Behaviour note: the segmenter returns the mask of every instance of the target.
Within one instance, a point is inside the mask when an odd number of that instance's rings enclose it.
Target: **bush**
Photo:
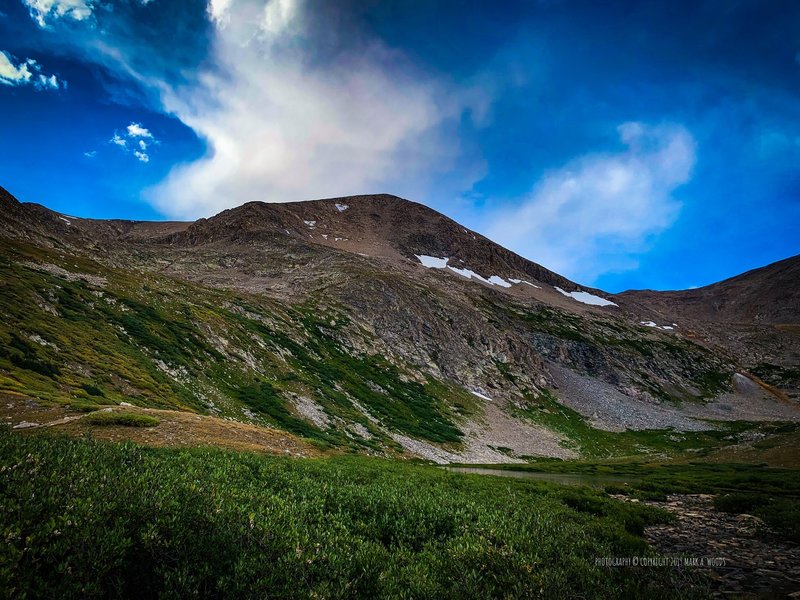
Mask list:
[[[151,427],[156,426],[161,422],[156,418],[151,416],[134,413],[104,412],[94,412],[85,417],[85,421],[92,425],[101,426]]]
[[[91,396],[96,396],[100,397],[104,396],[104,392],[98,387],[92,384],[85,383],[80,387],[85,391]]]
[[[737,514],[751,514],[760,518],[770,527],[784,537],[794,541],[800,541],[800,501],[794,498],[774,497],[756,493],[729,493],[717,497],[714,501],[715,508],[720,511]]]
[[[359,457],[304,460],[202,449],[175,450],[0,432],[0,590],[8,597],[98,598],[115,597],[158,598],[509,598],[664,598],[684,594],[690,573],[655,569],[645,577],[633,570],[602,568],[595,564],[596,557],[645,555],[649,552],[643,540],[629,531],[661,515],[640,506],[613,501],[598,491],[573,492],[559,486],[530,481],[450,473],[428,466]],[[579,511],[564,505],[565,494]]]
[[[754,514],[754,510],[763,506],[770,502],[770,498],[762,494],[754,493],[729,493],[718,496],[714,500],[714,505],[716,509],[722,512],[737,514],[747,513],[748,514]]]

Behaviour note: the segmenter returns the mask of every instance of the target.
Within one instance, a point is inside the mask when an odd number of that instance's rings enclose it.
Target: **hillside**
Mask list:
[[[795,256],[701,288],[669,292],[635,291],[624,292],[618,296],[653,310],[654,318],[666,321],[677,321],[696,331],[712,344],[724,348],[760,378],[785,391],[793,398],[800,398],[800,269],[800,256]]]
[[[87,220],[55,213],[39,205],[23,204],[0,192],[0,307],[7,317],[0,325],[0,389],[42,405],[84,410],[126,403],[145,408],[187,411],[285,431],[327,450],[424,457],[438,461],[485,462],[520,461],[532,456],[598,456],[667,451],[676,446],[701,448],[724,437],[747,433],[731,421],[794,420],[799,416],[791,379],[784,390],[762,385],[752,373],[759,349],[740,353],[714,341],[712,324],[700,333],[687,319],[666,318],[658,295],[611,294],[578,285],[499,246],[425,206],[385,194],[283,204],[251,203],[190,224]],[[797,337],[790,337],[785,352],[797,352]]]

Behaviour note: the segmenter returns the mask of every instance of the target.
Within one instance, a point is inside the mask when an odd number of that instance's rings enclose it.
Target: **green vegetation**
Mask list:
[[[0,434],[0,531],[4,544],[0,560],[0,587],[7,596],[77,598],[107,597],[328,598],[561,598],[650,598],[701,595],[707,590],[691,585],[692,573],[676,570],[635,571],[594,566],[596,557],[648,555],[649,551],[639,535],[645,525],[669,518],[663,511],[613,500],[596,490],[570,489],[528,481],[453,474],[425,465],[352,457],[303,461],[205,449],[169,450],[5,433]]]
[[[129,401],[139,406],[207,412],[282,428],[324,447],[333,446],[351,451],[403,451],[378,425],[409,436],[455,447],[464,438],[459,423],[476,412],[476,401],[468,391],[434,379],[420,380],[416,370],[376,354],[368,354],[347,346],[353,325],[344,312],[318,308],[313,301],[294,309],[263,297],[205,288],[157,276],[115,270],[81,258],[60,256],[58,252],[17,244],[13,248],[0,246],[0,373],[0,389],[25,394],[45,403],[69,404],[82,410]],[[358,433],[340,428],[321,429],[300,416],[292,401],[300,397],[313,399],[329,417],[358,425]],[[70,272],[104,277],[106,283],[92,284],[74,277],[59,277],[30,263],[58,265]],[[368,332],[358,331],[359,340],[371,340]]]
[[[545,355],[559,347],[567,353],[567,361],[580,371],[597,369],[606,363],[626,364],[637,384],[657,398],[667,401],[681,401],[709,398],[730,390],[733,365],[715,356],[707,349],[680,336],[658,332],[646,327],[626,324],[599,316],[581,316],[543,305],[533,307],[520,305],[515,306],[482,297],[473,300],[482,307],[490,321],[499,327],[520,329],[530,333],[533,344]],[[675,381],[664,380],[665,373],[681,374]],[[508,371],[498,366],[499,370],[508,379]],[[679,383],[691,382],[690,388],[680,386]]]
[[[779,387],[796,387],[800,386],[800,368],[783,366],[766,363],[762,363],[752,369],[752,373],[768,384]]]
[[[526,407],[516,409],[517,415],[534,421],[564,435],[567,439],[566,445],[577,450],[587,459],[596,458],[627,457],[646,454],[665,454],[676,455],[691,451],[696,456],[703,456],[718,448],[735,442],[737,435],[759,426],[746,422],[722,422],[713,424],[714,429],[703,431],[677,432],[671,429],[653,430],[628,430],[620,432],[610,432],[592,427],[582,415],[560,403],[548,389],[536,397],[528,396]],[[760,426],[768,430],[777,426]]]
[[[603,461],[565,461],[557,459],[540,459],[526,464],[492,465],[493,469],[550,473],[573,473],[591,475],[611,475],[630,478],[632,489],[646,489],[674,493],[720,493],[736,491],[757,491],[769,495],[800,496],[800,470],[773,468],[762,465],[756,465],[702,462],[693,460],[688,462],[657,462],[642,460],[627,460],[619,462]]]
[[[106,412],[94,412],[84,418],[87,423],[97,426],[114,426],[137,427],[151,427],[159,425],[160,419],[147,415],[132,413]]]
[[[736,513],[746,512],[758,516],[781,535],[796,541],[800,540],[800,470],[773,468],[760,465],[713,463],[695,461],[684,463],[659,463],[639,461],[611,462],[575,461],[562,461],[554,459],[542,459],[526,465],[493,465],[494,469],[519,471],[625,477],[628,481],[628,485],[612,485],[605,488],[608,493],[629,495],[644,500],[664,501],[669,494],[718,494],[715,504],[719,510]],[[778,430],[790,426],[775,426]]]
[[[542,305],[533,310],[525,311],[521,316],[523,321],[536,330],[561,339],[585,342],[591,342],[592,340],[585,328],[584,319],[578,316],[567,313]]]
[[[255,384],[247,385],[237,389],[233,392],[239,400],[255,411],[266,417],[280,427],[285,430],[305,438],[314,439],[324,438],[323,433],[307,421],[294,415],[287,409],[285,404],[272,386],[266,382]]]
[[[729,389],[732,373],[716,371],[706,371],[698,376],[695,381],[699,388],[703,398],[712,398]]]
[[[353,452],[402,452],[402,448],[384,429],[458,450],[463,442],[462,425],[467,418],[480,418],[480,404],[471,393],[455,384],[419,375],[419,369],[371,348],[374,335],[355,326],[345,310],[313,298],[294,308],[264,297],[207,288],[154,275],[115,270],[92,261],[18,243],[5,249],[0,241],[0,313],[7,316],[0,324],[0,389],[23,393],[45,403],[69,404],[89,411],[92,406],[116,405],[124,401],[144,407],[188,410],[275,426],[305,438],[323,448],[334,447]],[[683,339],[597,317],[583,317],[547,307],[513,307],[477,295],[474,299],[497,325],[531,331],[532,345],[544,354],[561,344],[576,361],[587,360],[601,368],[607,358],[592,348],[600,348],[614,360],[628,365],[639,386],[666,400],[711,396],[727,388],[730,373],[702,348]],[[569,444],[591,458],[714,448],[747,426],[732,424],[713,432],[684,434],[668,431],[609,433],[592,429],[583,418],[546,395],[531,397],[523,415],[565,434]],[[301,398],[315,402],[329,421],[353,424],[349,430],[312,424],[298,409]],[[57,265],[72,273],[104,277],[105,283],[89,283],[74,276],[60,277],[32,263]],[[496,360],[496,367],[508,384],[523,391],[514,365]],[[694,383],[690,392],[660,379],[664,369]],[[669,365],[654,372],[653,356]]]
[[[738,493],[724,494],[715,498],[715,506],[718,510],[737,514],[744,513],[751,514],[760,518],[768,525],[777,530],[793,541],[800,542],[800,499],[776,497],[760,493]]]
[[[60,374],[60,368],[43,357],[43,353],[28,342],[19,337],[16,333],[10,331],[8,344],[0,345],[0,358],[7,359],[12,365],[21,369],[31,371],[40,375],[51,378]]]

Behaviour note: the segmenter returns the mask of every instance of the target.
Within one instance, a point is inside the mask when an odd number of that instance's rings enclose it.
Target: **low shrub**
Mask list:
[[[431,466],[360,457],[340,457],[318,460],[284,458],[209,449],[161,449],[0,431],[0,596],[36,598],[444,598],[666,598],[704,595],[708,588],[695,586],[692,574],[681,570],[639,571],[598,566],[598,557],[644,556],[652,552],[634,531],[663,517],[662,512],[608,498],[599,490],[573,490],[538,482],[446,472]]]
[[[151,427],[159,425],[160,420],[152,416],[126,412],[107,412],[94,412],[84,418],[89,424],[97,426],[114,426],[137,427]]]

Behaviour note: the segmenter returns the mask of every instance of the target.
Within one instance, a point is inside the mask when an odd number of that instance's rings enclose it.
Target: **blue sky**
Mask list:
[[[800,3],[734,0],[638,2],[547,0],[521,2],[330,0],[1,0],[0,15],[0,184],[19,197],[75,216],[132,219],[198,218],[251,200],[284,201],[383,191],[423,202],[524,255],[580,282],[613,291],[635,288],[677,289],[703,285],[800,252]]]

